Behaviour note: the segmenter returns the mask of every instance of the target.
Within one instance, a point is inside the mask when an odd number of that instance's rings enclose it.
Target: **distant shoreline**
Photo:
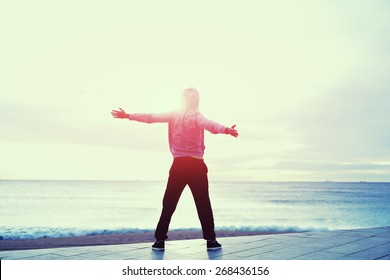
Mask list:
[[[142,233],[114,234],[101,235],[85,236],[72,237],[50,238],[24,239],[10,240],[0,240],[0,251],[13,250],[44,249],[50,248],[71,247],[87,246],[110,245],[126,244],[152,242],[154,241],[154,232],[146,232]],[[246,236],[253,235],[281,234],[290,233],[289,231],[283,232],[248,231],[222,230],[216,230],[217,238],[220,237]],[[201,230],[176,230],[168,233],[169,237],[167,241],[174,240],[199,239],[203,239]]]
[[[220,180],[210,180],[211,183],[272,183],[390,183],[390,181],[363,180],[348,180],[344,181],[334,180],[308,180],[310,181],[302,180],[290,180],[292,181],[286,180]],[[22,181],[26,182],[31,181],[40,182],[38,181],[45,182],[51,182],[49,181],[56,182],[156,182],[161,183],[164,185],[166,184],[166,180],[164,179],[146,180],[148,179],[111,179],[113,180],[107,179],[18,179],[0,178],[0,181]]]

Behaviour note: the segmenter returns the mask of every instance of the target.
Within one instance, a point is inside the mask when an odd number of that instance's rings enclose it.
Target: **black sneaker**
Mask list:
[[[222,245],[220,244],[215,240],[207,240],[207,250],[218,250],[222,248]]]
[[[165,249],[165,244],[164,240],[158,240],[160,241],[156,241],[152,246],[152,248],[153,250],[162,251]]]

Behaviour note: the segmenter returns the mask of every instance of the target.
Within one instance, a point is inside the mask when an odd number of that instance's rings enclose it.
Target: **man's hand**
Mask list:
[[[239,134],[238,133],[236,129],[235,130],[236,125],[233,125],[233,126],[229,128],[227,126],[225,129],[225,133],[230,135],[234,137],[238,137]]]
[[[129,114],[127,114],[122,108],[118,108],[120,109],[120,111],[114,110],[112,110],[111,114],[114,118],[127,119],[129,118]]]

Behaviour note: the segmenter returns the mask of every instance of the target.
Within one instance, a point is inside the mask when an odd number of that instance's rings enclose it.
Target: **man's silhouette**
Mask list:
[[[216,235],[214,229],[214,221],[212,209],[209,197],[208,186],[207,167],[203,159],[204,151],[205,147],[204,142],[204,129],[214,134],[222,133],[237,137],[238,133],[234,126],[230,127],[226,127],[206,118],[198,111],[199,105],[199,92],[194,88],[186,88],[182,94],[182,101],[183,105],[181,110],[159,114],[128,114],[121,107],[119,111],[113,110],[111,113],[114,118],[126,119],[148,123],[162,123],[167,122],[169,131],[169,146],[174,159],[169,172],[169,176],[166,189],[163,200],[163,208],[155,233],[156,242],[153,244],[152,249],[157,250],[164,250],[165,241],[168,237],[167,234],[171,218],[175,210],[180,197],[186,185],[190,187],[196,206],[199,219],[202,227],[203,237],[207,242],[207,250],[213,250],[220,249],[221,245],[216,240]]]

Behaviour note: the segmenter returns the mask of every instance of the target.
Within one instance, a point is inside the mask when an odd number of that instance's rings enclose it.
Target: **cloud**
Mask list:
[[[2,129],[0,140],[4,140],[22,143],[45,143],[74,144],[98,146],[111,147],[122,149],[145,150],[165,150],[167,145],[167,136],[166,129],[158,125],[153,130],[139,124],[135,123],[130,124],[127,120],[117,120],[112,118],[109,107],[106,112],[100,112],[105,118],[100,116],[98,120],[104,119],[103,123],[87,121],[83,120],[83,116],[79,112],[75,112],[70,108],[66,108],[51,106],[36,105],[24,103],[2,103],[0,106],[0,125]]]
[[[262,167],[263,169],[280,170],[294,170],[317,171],[351,171],[372,170],[385,170],[390,171],[390,164],[370,164],[362,163],[364,164],[348,163],[322,162],[308,161],[278,161],[274,166],[270,166],[267,168]]]

